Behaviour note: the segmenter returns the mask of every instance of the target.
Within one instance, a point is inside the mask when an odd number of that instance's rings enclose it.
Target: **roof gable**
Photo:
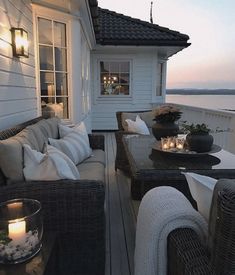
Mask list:
[[[186,42],[189,38],[189,36],[154,24],[117,13],[106,9],[98,8],[99,19],[99,32],[96,32],[97,43],[103,45],[137,45],[170,46],[189,46],[190,44]]]

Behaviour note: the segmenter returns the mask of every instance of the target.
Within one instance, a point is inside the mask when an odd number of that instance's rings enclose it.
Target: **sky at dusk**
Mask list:
[[[235,89],[235,0],[153,0],[153,19],[154,23],[186,34],[190,36],[189,41],[192,45],[170,58],[168,62],[167,88],[192,88],[219,89],[224,88],[231,89]],[[99,6],[105,8],[142,20],[149,21],[150,4],[151,0],[98,0]]]

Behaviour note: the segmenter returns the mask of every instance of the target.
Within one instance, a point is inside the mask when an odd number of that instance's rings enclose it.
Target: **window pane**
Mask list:
[[[68,118],[68,98],[66,97],[57,97],[56,100],[57,104],[56,108],[57,116],[60,118]]]
[[[39,46],[40,65],[40,69],[43,70],[53,70],[53,48],[51,47],[43,46]]]
[[[50,104],[55,103],[55,97],[42,97],[41,100],[42,107],[45,107],[46,104]]]
[[[100,62],[100,73],[101,95],[118,95],[120,94],[125,95],[129,95],[130,71],[129,73],[130,67],[130,62],[122,62],[114,61],[110,62],[106,61],[107,62],[104,61]]]
[[[66,47],[66,25],[62,23],[56,22],[54,22],[54,44],[59,47]]]
[[[129,85],[120,85],[120,89],[119,93],[125,95],[129,95]]]
[[[100,71],[103,72],[109,72],[109,62],[100,62]]]
[[[119,79],[118,74],[110,74],[110,79],[113,84],[115,84],[119,83]]]
[[[58,96],[62,96],[60,95],[65,96],[63,95],[67,96],[68,95],[67,82],[67,74],[63,73],[56,73],[56,95]]]
[[[129,84],[129,74],[123,74],[123,72],[120,76],[120,83],[125,84]]]
[[[110,62],[110,72],[114,72],[118,73],[120,71],[119,68],[119,62]]]
[[[39,43],[45,44],[49,44],[52,45],[52,21],[50,20],[39,18],[38,19],[38,25],[39,39]]]
[[[101,84],[101,95],[105,95],[106,93],[106,91],[103,84]]]
[[[101,73],[100,78],[101,83],[106,83],[108,81],[109,75],[110,74],[105,73]]]
[[[41,95],[44,96],[54,96],[55,92],[54,91],[54,77],[53,73],[41,72],[40,73],[40,77],[41,91]]]
[[[120,72],[129,72],[130,69],[129,62],[121,62],[120,65]]]
[[[67,51],[65,49],[57,48],[56,46],[55,51],[55,70],[58,71],[67,71],[67,59],[66,61]]]

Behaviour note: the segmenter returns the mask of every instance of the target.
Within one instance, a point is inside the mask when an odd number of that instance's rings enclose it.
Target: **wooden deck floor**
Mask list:
[[[116,143],[114,133],[102,133],[105,135],[106,155],[106,206],[105,204],[106,212],[106,270],[105,275],[133,275],[134,248],[135,242],[136,213],[138,208],[138,202],[131,201],[130,194],[130,179],[127,177],[120,171],[115,172],[114,165],[116,150]]]

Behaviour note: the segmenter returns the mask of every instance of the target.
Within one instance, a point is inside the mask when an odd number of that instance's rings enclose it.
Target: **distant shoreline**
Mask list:
[[[235,95],[235,89],[166,89],[166,94],[169,95]]]

